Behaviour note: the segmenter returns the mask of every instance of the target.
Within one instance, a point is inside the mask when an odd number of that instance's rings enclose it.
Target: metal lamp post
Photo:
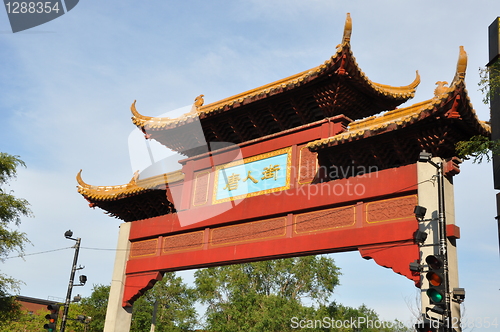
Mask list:
[[[65,301],[63,315],[61,325],[60,332],[64,332],[65,330],[69,307],[71,300],[71,295],[73,286],[83,286],[87,281],[87,277],[83,275],[80,276],[80,284],[74,285],[74,278],[76,270],[83,269],[85,267],[77,267],[77,263],[80,246],[81,242],[81,238],[75,238],[77,239],[72,238],[73,234],[71,230],[65,232],[64,236],[68,239],[76,241],[75,247],[75,253],[68,287],[66,299]]]

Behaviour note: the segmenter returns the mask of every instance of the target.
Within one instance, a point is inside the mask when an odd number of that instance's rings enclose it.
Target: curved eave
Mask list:
[[[426,101],[418,103],[408,107],[394,110],[386,113],[381,116],[375,116],[354,122],[349,125],[348,131],[325,139],[318,140],[308,143],[307,147],[312,151],[316,151],[326,148],[331,147],[386,132],[400,129],[416,123],[434,114],[444,117],[449,117],[454,116],[445,112],[446,105],[454,101],[458,95],[461,99],[465,101],[464,107],[459,107],[459,119],[464,122],[469,129],[476,135],[490,136],[491,132],[491,127],[485,122],[479,120],[467,94],[463,76],[454,78],[453,85],[440,95]],[[437,114],[439,111],[446,114]]]
[[[352,26],[348,13],[344,31],[343,41],[337,48],[336,53],[322,64],[313,68],[274,82],[265,85],[221,100],[216,102],[201,106],[177,118],[143,116],[136,110],[134,101],[131,107],[133,123],[143,131],[150,130],[162,130],[177,127],[191,121],[197,117],[201,119],[267,98],[284,92],[290,91],[323,77],[330,75],[342,76],[355,83],[357,87],[365,93],[379,100],[379,104],[387,104],[389,109],[396,107],[414,96],[416,89],[420,82],[418,71],[413,82],[406,86],[396,87],[372,82],[360,68],[357,63],[350,47],[350,37]]]
[[[141,194],[153,190],[166,190],[166,185],[184,180],[184,174],[180,171],[160,175],[148,178],[142,180],[133,178],[129,183],[123,185],[109,186],[95,186],[87,184],[81,179],[81,170],[76,177],[78,183],[77,190],[82,195],[89,201],[93,202],[102,201],[113,201]]]

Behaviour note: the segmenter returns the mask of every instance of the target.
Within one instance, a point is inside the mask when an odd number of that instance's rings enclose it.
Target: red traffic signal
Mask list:
[[[440,332],[444,331],[444,327],[439,322],[432,320],[433,321],[428,321],[424,323],[419,323],[415,325],[415,330],[418,332]]]
[[[57,321],[59,314],[59,310],[60,306],[56,304],[51,304],[47,306],[47,309],[51,312],[44,317],[49,321],[42,327],[45,329],[49,331],[50,332],[54,332],[56,331]]]

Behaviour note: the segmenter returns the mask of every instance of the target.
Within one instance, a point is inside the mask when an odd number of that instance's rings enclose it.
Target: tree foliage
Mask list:
[[[483,94],[483,103],[488,104],[490,101],[492,96],[500,87],[500,62],[496,61],[489,66],[484,68],[479,68],[479,73],[480,79],[478,83],[479,89]]]
[[[331,259],[325,256],[309,256],[305,257],[274,260],[211,268],[199,270],[195,273],[198,298],[208,306],[206,316],[206,329],[223,332],[228,331],[290,331],[290,318],[297,315],[312,315],[314,311],[312,307],[305,306],[302,301],[306,299],[317,304],[324,304],[333,292],[335,286],[339,285],[339,270]]]
[[[81,332],[99,332],[103,331],[108,301],[110,286],[102,285],[94,285],[90,296],[82,299],[81,301],[70,305],[67,323],[66,327],[68,331]],[[92,318],[83,323],[77,319],[79,315]]]
[[[19,310],[16,314],[7,318],[2,321],[5,323],[0,326],[0,332],[16,332],[37,331],[41,331],[44,324],[48,321],[44,318],[48,311],[44,310],[40,310],[39,312],[32,313],[25,310]],[[15,297],[11,297],[12,300],[15,301]]]
[[[491,156],[500,154],[500,140],[492,140],[488,137],[482,136],[474,136],[466,141],[461,141],[456,144],[456,148],[457,156],[464,159],[472,159],[474,163],[481,163],[485,158],[489,163],[493,157]],[[487,67],[478,69],[480,78],[478,85],[479,85],[479,89],[483,94],[483,103],[489,104],[494,95],[498,96],[500,89],[500,61],[496,61]]]
[[[364,332],[387,331],[411,331],[399,322],[383,322],[385,326],[380,326],[381,322],[375,312],[363,306],[356,308],[345,307],[334,302],[328,304],[335,288],[339,283],[340,270],[334,263],[333,259],[327,256],[306,256],[308,257],[292,258],[218,267],[199,270],[195,273],[195,283],[199,300],[207,306],[205,330],[223,332],[256,331],[296,331],[304,328],[310,331],[360,331]],[[366,321],[378,322],[378,326],[357,324],[361,316]],[[342,323],[341,327],[333,326],[336,322]]]
[[[14,226],[19,226],[20,222],[22,216],[31,216],[31,212],[29,208],[29,204],[25,199],[17,198],[13,195],[13,192],[7,189],[9,181],[16,177],[17,173],[17,167],[26,165],[19,157],[0,152],[0,261],[4,262],[6,257],[13,252],[17,252],[21,256],[24,252],[25,244],[29,242],[25,233],[12,228]],[[15,316],[19,314],[18,308],[13,301],[8,295],[10,291],[17,291],[19,286],[19,281],[0,273],[0,313]]]
[[[156,331],[174,332],[175,331],[187,331],[193,329],[197,323],[197,317],[196,310],[194,305],[196,300],[194,290],[186,285],[181,278],[172,273],[165,273],[162,280],[158,281],[152,289],[148,291],[134,303],[133,310],[131,331],[135,332],[150,331],[154,308],[156,303],[157,310],[156,315]]]
[[[500,153],[500,141],[494,141],[487,137],[483,136],[473,136],[470,140],[457,142],[456,147],[457,156],[464,159],[472,159],[474,163],[481,163],[485,158],[489,162],[491,161],[492,155],[496,155]]]
[[[24,162],[17,156],[13,156],[6,153],[0,153],[0,260],[4,261],[7,255],[16,250],[21,255],[24,250],[24,246],[28,241],[25,234],[16,230],[12,230],[12,223],[16,226],[20,225],[21,216],[31,216],[31,212],[29,208],[29,203],[24,199],[15,197],[12,192],[5,188],[10,180],[17,176],[17,166],[25,166]]]
[[[189,331],[196,325],[197,321],[196,311],[194,305],[195,300],[193,290],[183,283],[181,278],[176,276],[175,273],[166,273],[162,280],[157,282],[153,288],[147,292],[134,303],[131,328],[130,332],[149,332],[151,327],[154,305],[157,301],[156,327],[156,331],[168,332],[179,331]],[[103,332],[108,301],[110,286],[100,285],[94,285],[91,296],[83,299],[79,302],[71,305],[69,311],[69,318],[67,322],[67,330],[77,332]],[[75,319],[80,315],[91,318],[89,322],[83,323]]]
[[[203,269],[196,272],[195,288],[190,288],[174,273],[166,273],[163,279],[134,303],[131,332],[150,332],[155,302],[157,310],[155,331],[195,331],[202,323],[198,321],[195,303],[197,299],[208,306],[204,331],[230,332],[249,331],[283,332],[304,329],[311,331],[376,332],[409,332],[409,329],[397,321],[381,321],[376,312],[363,305],[357,308],[348,307],[330,301],[335,287],[339,284],[340,271],[335,265],[333,259],[326,256],[303,257]],[[92,332],[103,331],[110,287],[102,285],[94,285],[91,296],[70,305],[66,329],[75,332]],[[8,324],[0,327],[0,332],[9,331],[37,331],[46,322],[43,318],[48,311],[42,311],[34,315],[22,310],[18,316],[4,317]],[[89,322],[83,323],[75,319],[80,315],[92,318]]]

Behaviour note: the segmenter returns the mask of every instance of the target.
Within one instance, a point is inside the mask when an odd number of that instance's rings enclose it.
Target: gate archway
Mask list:
[[[477,119],[465,89],[466,54],[461,50],[454,79],[450,85],[439,84],[432,99],[402,108],[396,108],[413,97],[420,80],[419,74],[408,86],[395,87],[372,82],[359,68],[350,47],[351,20],[348,15],[342,41],[335,54],[319,66],[273,83],[204,106],[203,94],[197,97],[191,111],[175,119],[145,116],[139,113],[134,102],[131,107],[133,123],[142,131],[147,139],[153,139],[183,156],[179,170],[165,172],[168,162],[159,163],[146,172],[136,173],[128,184],[117,186],[95,186],[84,183],[80,172],[77,177],[79,191],[89,202],[91,207],[97,207],[126,222],[121,225],[119,247],[128,249],[117,253],[105,331],[119,331],[118,324],[126,324],[132,303],[163,276],[164,272],[303,255],[359,250],[361,255],[408,278],[423,289],[427,286],[419,272],[409,270],[410,262],[419,263],[423,253],[432,252],[416,243],[414,235],[420,229],[430,234],[430,241],[436,241],[435,225],[419,223],[414,214],[414,206],[424,204],[428,209],[428,218],[434,218],[437,210],[437,192],[432,181],[435,171],[432,166],[417,163],[419,153],[425,150],[444,162],[448,211],[452,211],[453,200],[452,177],[459,173],[459,161],[455,156],[455,143],[477,135],[489,136],[489,126]],[[455,241],[460,235],[451,216],[447,221],[450,264],[450,285],[458,288],[457,279]],[[454,306],[454,315],[459,318],[459,308]],[[430,304],[423,301],[422,308]]]

